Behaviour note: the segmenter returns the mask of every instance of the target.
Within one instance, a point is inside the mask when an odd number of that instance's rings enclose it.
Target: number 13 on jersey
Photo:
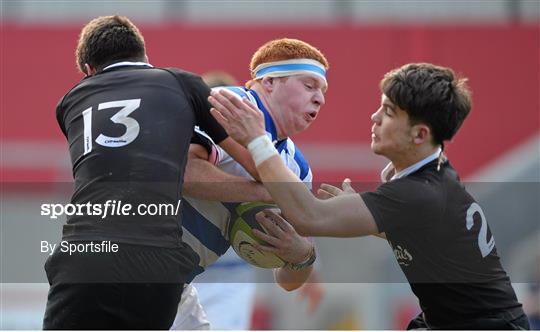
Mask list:
[[[98,111],[111,108],[117,108],[122,107],[121,110],[114,114],[110,119],[113,123],[121,124],[126,127],[123,135],[116,137],[111,137],[100,133],[98,137],[94,140],[97,144],[108,147],[121,147],[129,144],[135,140],[140,131],[139,123],[134,119],[128,116],[140,106],[141,99],[131,99],[129,100],[123,100],[100,103],[98,106]],[[92,106],[82,112],[84,125],[84,151],[83,155],[85,155],[92,151],[93,142],[92,131]]]

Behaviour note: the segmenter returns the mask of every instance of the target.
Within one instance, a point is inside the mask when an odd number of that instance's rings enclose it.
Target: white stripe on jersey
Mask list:
[[[192,234],[188,230],[183,227],[182,240],[192,248],[200,257],[199,267],[200,266],[204,268],[216,261],[220,257],[211,250],[207,248]]]
[[[228,222],[230,218],[230,213],[228,209],[224,207],[222,203],[215,201],[211,201],[196,199],[188,197],[183,198],[190,203],[205,219],[213,224],[220,229],[223,236],[225,237],[227,232]]]

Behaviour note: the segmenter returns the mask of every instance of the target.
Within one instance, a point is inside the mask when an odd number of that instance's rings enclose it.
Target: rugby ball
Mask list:
[[[267,243],[259,239],[253,234],[252,230],[257,229],[263,232],[267,231],[259,224],[255,218],[256,214],[266,209],[276,208],[276,205],[259,202],[251,202],[249,203],[241,203],[232,211],[228,229],[229,241],[236,254],[245,261],[252,265],[263,268],[275,268],[282,267],[286,264],[280,257],[272,253],[261,251],[254,247],[254,244],[265,244]]]

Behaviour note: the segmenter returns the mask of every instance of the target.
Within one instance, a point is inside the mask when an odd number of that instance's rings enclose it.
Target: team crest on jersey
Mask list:
[[[405,266],[409,266],[413,260],[413,256],[411,255],[407,249],[399,245],[395,246],[389,241],[391,246],[392,246],[394,254],[399,264]]]

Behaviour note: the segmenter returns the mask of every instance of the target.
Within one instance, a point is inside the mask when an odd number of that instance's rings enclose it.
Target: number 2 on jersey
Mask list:
[[[481,225],[480,230],[478,234],[478,245],[481,252],[483,258],[487,256],[493,249],[495,245],[494,237],[492,235],[489,241],[487,241],[487,234],[488,226],[483,211],[480,206],[480,205],[475,202],[470,205],[467,211],[466,222],[466,226],[469,231],[472,228],[474,223],[474,214],[479,213],[481,220]]]
[[[113,115],[110,119],[112,122],[124,125],[126,129],[124,134],[118,137],[112,137],[101,134],[96,138],[95,142],[103,146],[110,147],[121,147],[129,144],[135,140],[141,130],[139,124],[134,118],[127,117],[140,106],[141,99],[131,99],[129,100],[124,100],[101,103],[98,106],[98,110],[102,110],[110,108],[115,108],[122,107],[122,109]],[[92,151],[93,138],[92,135],[92,107],[82,111],[84,127],[84,155]]]

